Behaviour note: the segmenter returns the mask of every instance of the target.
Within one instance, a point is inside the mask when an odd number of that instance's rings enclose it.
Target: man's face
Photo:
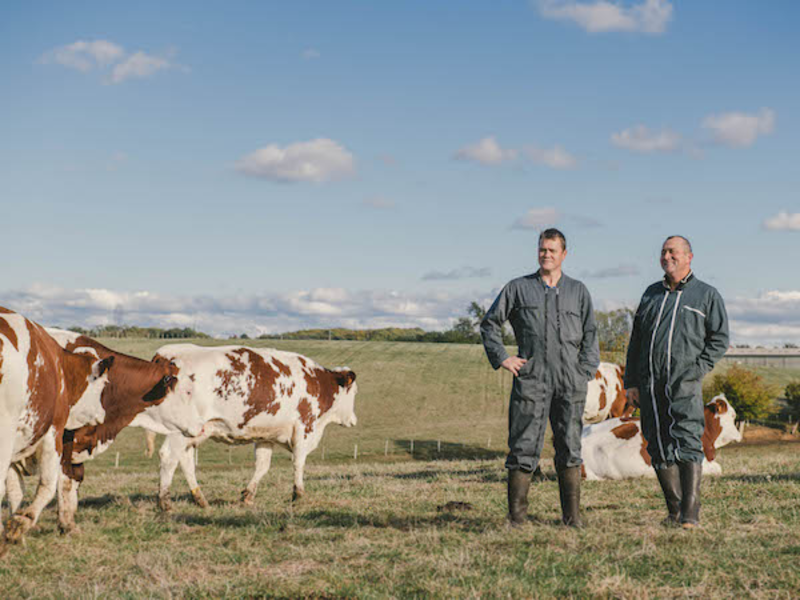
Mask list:
[[[540,240],[538,255],[539,266],[546,272],[554,271],[559,269],[568,252],[563,248],[559,239],[545,239]]]
[[[691,262],[693,255],[688,249],[686,242],[680,238],[671,238],[664,243],[662,248],[660,262],[662,268],[667,276],[673,281],[678,281],[686,276],[691,268]]]

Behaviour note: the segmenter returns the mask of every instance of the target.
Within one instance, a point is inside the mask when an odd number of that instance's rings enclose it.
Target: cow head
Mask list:
[[[355,396],[357,392],[356,374],[347,367],[339,367],[332,370],[337,389],[334,393],[334,402],[331,416],[335,422],[346,427],[351,427],[357,425],[357,419],[354,408]]]
[[[702,439],[704,452],[708,461],[712,461],[715,457],[715,450],[731,442],[740,442],[742,437],[735,423],[736,414],[735,410],[727,400],[724,394],[719,394],[704,407],[705,427]]]

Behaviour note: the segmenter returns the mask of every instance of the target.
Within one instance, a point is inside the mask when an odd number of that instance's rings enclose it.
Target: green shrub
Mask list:
[[[704,389],[704,397],[707,402],[718,394],[723,393],[736,411],[738,419],[747,420],[765,418],[775,411],[774,399],[777,394],[775,390],[763,381],[763,377],[754,372],[739,365],[733,365],[724,373],[715,375],[708,387]]]
[[[784,395],[790,409],[795,416],[800,416],[800,381],[792,381],[786,386]]]

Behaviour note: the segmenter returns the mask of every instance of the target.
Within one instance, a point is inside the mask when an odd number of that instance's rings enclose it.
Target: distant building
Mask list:
[[[725,363],[743,364],[781,368],[800,368],[800,349],[739,348],[730,348],[720,362]]]

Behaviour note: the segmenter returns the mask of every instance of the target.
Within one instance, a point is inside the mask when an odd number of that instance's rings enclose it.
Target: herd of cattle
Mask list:
[[[169,489],[176,467],[180,465],[198,505],[207,505],[196,479],[194,449],[208,438],[232,444],[255,443],[255,471],[241,498],[251,504],[260,481],[269,470],[274,444],[287,448],[293,455],[295,500],[304,494],[303,474],[306,458],[319,444],[326,426],[332,422],[349,428],[357,423],[354,406],[357,389],[355,372],[346,367],[327,369],[300,354],[238,346],[202,347],[189,344],[172,344],[160,348],[150,362],[116,352],[87,337],[71,332],[45,328],[0,306],[0,475],[0,501],[7,495],[11,516],[5,529],[0,519],[0,534],[14,543],[35,525],[43,509],[57,493],[58,527],[63,533],[74,529],[79,486],[84,476],[84,462],[105,451],[125,426],[136,426],[167,437],[160,451],[159,507],[170,509]],[[627,412],[621,367],[602,362],[595,378],[589,385],[583,437],[585,478],[592,479],[638,477],[652,474],[638,421]],[[720,472],[714,461],[714,449],[739,438],[733,408],[720,396],[706,406],[706,431],[703,438],[707,472]],[[35,454],[39,457],[39,482],[33,501],[21,510],[23,461]]]

